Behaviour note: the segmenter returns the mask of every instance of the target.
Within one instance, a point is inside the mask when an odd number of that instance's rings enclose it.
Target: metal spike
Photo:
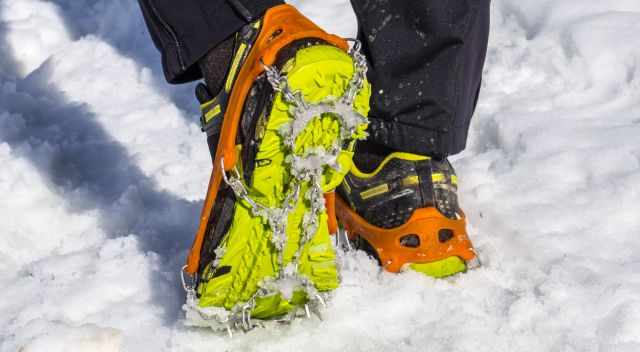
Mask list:
[[[311,315],[310,310],[308,304],[305,304],[304,309],[305,309],[305,313],[307,318],[311,318]]]

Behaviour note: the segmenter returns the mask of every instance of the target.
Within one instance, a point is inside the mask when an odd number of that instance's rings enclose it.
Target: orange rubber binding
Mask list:
[[[339,225],[337,220],[335,203],[336,201],[336,193],[334,192],[324,193],[326,210],[328,218],[328,230],[331,235],[337,234]]]
[[[458,221],[450,219],[441,214],[437,209],[432,207],[428,208],[417,209],[404,225],[391,229],[380,228],[370,224],[360,216],[340,197],[336,195],[336,213],[338,220],[347,232],[350,239],[354,240],[359,236],[366,240],[375,250],[382,265],[389,272],[400,272],[406,264],[417,264],[430,263],[456,256],[465,261],[470,268],[475,266],[478,262],[476,253],[466,231],[466,219],[463,213]],[[401,238],[408,235],[417,235],[420,240],[420,245],[416,248],[412,248],[401,245]],[[453,237],[442,244],[439,239],[440,230],[448,230],[453,231]]]
[[[273,65],[280,50],[296,40],[308,38],[317,38],[347,51],[349,46],[344,39],[327,33],[321,29],[290,5],[279,5],[268,10],[264,15],[260,32],[247,58],[240,71],[232,89],[222,126],[222,133],[218,144],[212,173],[200,218],[200,222],[184,271],[191,275],[196,273],[199,266],[201,249],[203,244],[210,217],[223,176],[222,163],[225,171],[230,171],[235,167],[238,159],[236,147],[236,138],[239,124],[246,98],[250,89],[259,75],[265,71],[262,64]]]

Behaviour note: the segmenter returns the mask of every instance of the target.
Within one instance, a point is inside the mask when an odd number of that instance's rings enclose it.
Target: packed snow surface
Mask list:
[[[492,28],[482,93],[466,151],[453,160],[461,179],[461,200],[469,217],[470,229],[484,267],[449,280],[435,280],[412,273],[393,275],[381,272],[364,254],[344,257],[343,284],[330,304],[323,322],[314,318],[275,330],[258,330],[230,339],[207,330],[185,328],[180,307],[185,299],[177,275],[192,238],[211,166],[204,139],[199,131],[192,85],[170,86],[164,83],[158,55],[147,34],[135,0],[0,0],[0,297],[0,351],[459,351],[640,351],[640,35],[640,2],[636,0],[493,0]],[[298,0],[294,3],[320,24],[339,34],[353,37],[357,26],[347,0]]]

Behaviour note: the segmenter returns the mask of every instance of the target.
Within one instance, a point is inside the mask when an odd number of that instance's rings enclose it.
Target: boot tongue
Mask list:
[[[361,141],[356,144],[354,158],[353,160],[356,167],[361,171],[365,173],[369,173],[374,171],[385,159],[389,155],[396,151],[385,146],[366,141]]]

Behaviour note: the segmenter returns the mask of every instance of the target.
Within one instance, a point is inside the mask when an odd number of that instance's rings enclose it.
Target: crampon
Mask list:
[[[342,241],[365,251],[375,258],[384,269],[391,272],[414,270],[439,279],[480,266],[479,260],[466,231],[466,218],[457,201],[457,177],[448,161],[437,161],[430,158],[407,153],[395,153],[390,155],[372,173],[364,173],[355,166],[340,187],[335,203],[337,220],[330,222]]]
[[[354,142],[365,137],[371,85],[366,80],[366,62],[359,50],[359,44],[325,33],[291,6],[283,5],[269,9],[262,19],[248,26],[238,33],[233,61],[224,88],[217,96],[201,99],[203,129],[210,136],[219,136],[215,149],[213,169],[197,233],[182,274],[187,295],[186,312],[188,325],[203,326],[225,331],[246,330],[272,322],[288,322],[297,317],[320,313],[330,292],[340,284],[335,259],[335,252],[329,233],[325,194],[333,191],[351,168]]]

